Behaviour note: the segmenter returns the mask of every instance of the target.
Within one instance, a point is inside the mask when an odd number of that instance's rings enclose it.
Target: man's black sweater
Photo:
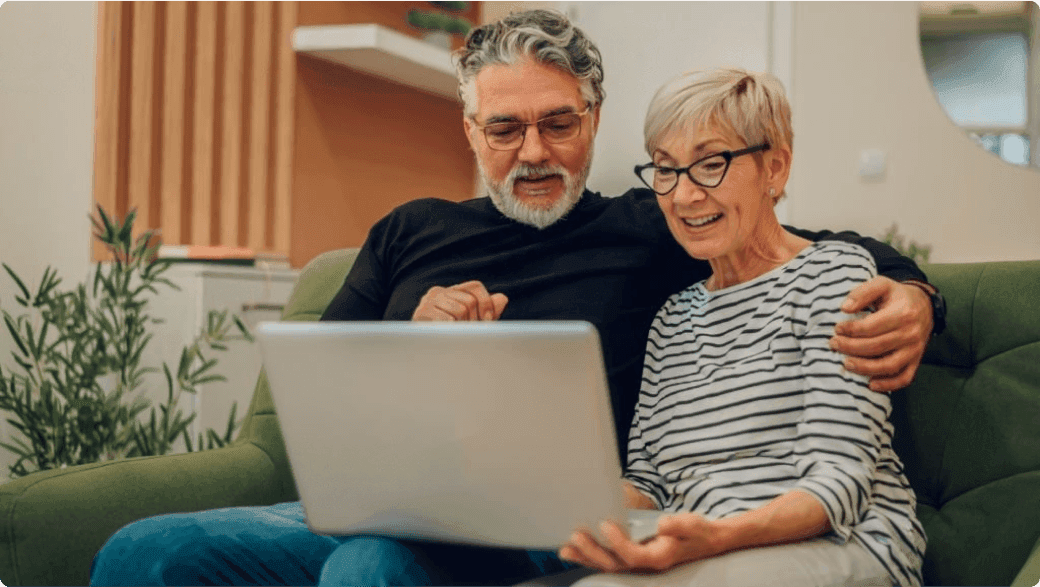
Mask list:
[[[673,240],[652,191],[639,188],[612,199],[587,191],[565,218],[541,230],[504,217],[486,197],[458,203],[435,199],[416,200],[402,205],[374,225],[342,287],[322,316],[322,320],[410,320],[422,296],[433,286],[447,287],[471,280],[480,280],[490,293],[503,293],[509,298],[501,320],[585,320],[596,326],[600,335],[611,395],[620,454],[626,454],[627,436],[637,398],[648,331],[654,315],[670,295],[711,275],[709,263],[692,258]],[[898,281],[925,278],[915,264],[880,242],[851,233],[810,232],[788,229],[809,240],[837,240],[862,244],[874,257],[880,273]]]

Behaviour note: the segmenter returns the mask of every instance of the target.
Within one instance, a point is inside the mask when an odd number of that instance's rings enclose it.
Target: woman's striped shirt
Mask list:
[[[839,308],[850,289],[876,275],[873,259],[863,248],[845,242],[812,243],[788,263],[750,281],[717,291],[707,291],[703,281],[669,298],[655,318],[648,341],[641,392],[631,430],[626,477],[667,511],[697,512],[713,520],[757,508],[790,490],[801,490],[819,499],[833,526],[828,536],[839,544],[852,538],[867,547],[899,585],[920,585],[925,533],[914,513],[916,499],[892,446],[889,396],[868,390],[868,378],[844,371],[841,356],[827,346],[836,323],[849,318]]]

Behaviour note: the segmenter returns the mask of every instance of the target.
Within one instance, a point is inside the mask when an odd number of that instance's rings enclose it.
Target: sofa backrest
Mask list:
[[[358,249],[342,249],[326,252],[316,257],[301,270],[292,294],[280,319],[288,321],[317,321],[340,288],[358,253]],[[281,486],[281,500],[288,501],[299,499],[288,463],[287,456],[265,373],[261,371],[254,395],[236,442],[247,442],[255,444],[266,452],[275,466],[276,472],[271,482]]]
[[[931,341],[916,379],[910,387],[893,395],[893,422],[896,428],[895,446],[918,497],[918,512],[929,537],[925,568],[925,585],[1008,585],[1040,538],[1040,309],[1040,261],[934,265],[923,267],[931,282],[940,288],[948,304],[948,325],[945,332]]]

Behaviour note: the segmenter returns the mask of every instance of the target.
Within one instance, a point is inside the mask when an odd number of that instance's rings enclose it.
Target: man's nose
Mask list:
[[[539,164],[547,160],[549,156],[549,152],[546,144],[542,138],[536,125],[530,125],[525,128],[525,134],[523,142],[518,153],[519,160],[530,163]]]

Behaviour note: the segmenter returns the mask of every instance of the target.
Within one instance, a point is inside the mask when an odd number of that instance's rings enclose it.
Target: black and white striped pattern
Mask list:
[[[916,498],[891,447],[890,398],[867,388],[867,378],[844,371],[841,356],[827,347],[836,322],[849,319],[839,308],[849,290],[876,275],[873,259],[861,246],[827,241],[810,245],[787,264],[750,281],[710,293],[701,282],[671,297],[657,315],[649,336],[640,397],[630,435],[627,478],[653,497],[661,510],[697,512],[715,520],[759,507],[796,488],[813,495],[824,505],[833,529],[829,536],[838,543],[855,538],[872,552],[900,585],[919,585],[926,536],[914,513]]]

